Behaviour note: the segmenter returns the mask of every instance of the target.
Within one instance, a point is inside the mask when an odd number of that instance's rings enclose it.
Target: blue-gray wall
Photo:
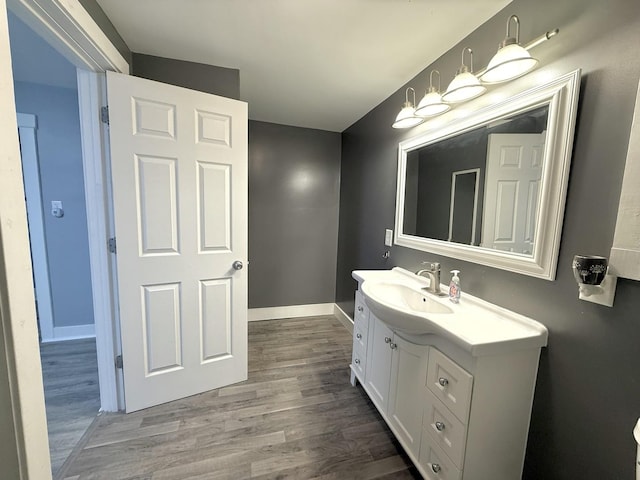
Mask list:
[[[525,480],[634,479],[635,442],[631,433],[640,411],[640,282],[620,279],[613,309],[579,300],[570,266],[572,255],[579,253],[608,255],[611,247],[640,68],[640,58],[636,53],[640,29],[640,6],[636,0],[537,0],[516,0],[468,37],[380,105],[343,133],[339,243],[336,299],[345,310],[353,312],[353,295],[356,285],[350,276],[352,269],[381,269],[396,265],[415,270],[423,260],[441,261],[444,272],[459,267],[464,291],[538,320],[550,328],[549,346],[542,352],[525,464]],[[583,76],[565,218],[556,280],[552,282],[395,246],[388,261],[382,260],[384,229],[394,226],[398,142],[414,135],[420,129],[398,132],[389,127],[403,102],[406,85],[419,89],[428,84],[428,72],[435,67],[442,73],[445,86],[459,65],[462,47],[473,47],[475,65],[486,65],[503,36],[508,15],[518,14],[522,23],[521,38],[525,43],[543,32],[559,26],[561,34],[533,51],[544,67],[563,73],[582,67]]]
[[[341,135],[337,133],[254,121],[249,121],[249,308],[325,303],[334,303],[335,291],[338,220]]]
[[[38,128],[36,132],[44,213],[46,245],[53,305],[54,327],[90,324],[94,323],[89,258],[79,116],[77,90],[40,85],[24,82],[15,82],[15,92],[17,111],[37,115]],[[51,200],[63,201],[64,217],[58,218],[51,216]]]

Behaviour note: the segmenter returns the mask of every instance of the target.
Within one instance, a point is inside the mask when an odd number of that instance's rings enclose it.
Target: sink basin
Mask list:
[[[366,304],[375,315],[380,318],[392,328],[412,334],[425,334],[432,333],[441,330],[433,320],[444,315],[449,315],[453,313],[453,309],[441,301],[437,300],[429,294],[399,283],[369,282],[362,283],[362,291],[364,295]]]

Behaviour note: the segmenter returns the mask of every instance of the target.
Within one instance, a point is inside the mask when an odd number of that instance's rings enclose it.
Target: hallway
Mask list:
[[[40,349],[43,374],[49,441],[53,475],[57,472],[96,416],[100,407],[100,397],[98,379],[95,338],[42,344]]]

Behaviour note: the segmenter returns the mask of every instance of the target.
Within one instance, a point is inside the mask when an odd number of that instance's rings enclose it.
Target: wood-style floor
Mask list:
[[[83,339],[70,341],[42,344],[40,348],[48,429],[52,471],[55,474],[94,420],[100,407],[95,339]]]
[[[351,356],[351,336],[333,316],[308,319],[273,320],[249,323],[249,381],[130,414],[101,414],[60,473],[65,480],[103,479],[107,480],[268,479],[411,479],[420,477],[361,388],[349,385],[349,364]]]

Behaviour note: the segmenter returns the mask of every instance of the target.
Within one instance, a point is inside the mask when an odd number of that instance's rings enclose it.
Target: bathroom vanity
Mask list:
[[[453,304],[446,298],[432,296],[423,290],[430,281],[398,267],[383,271],[354,271],[353,276],[358,282],[355,303],[351,384],[360,383],[422,475],[427,479],[466,480],[513,480],[521,478],[540,352],[547,343],[548,330],[538,322],[463,293],[460,304]]]

